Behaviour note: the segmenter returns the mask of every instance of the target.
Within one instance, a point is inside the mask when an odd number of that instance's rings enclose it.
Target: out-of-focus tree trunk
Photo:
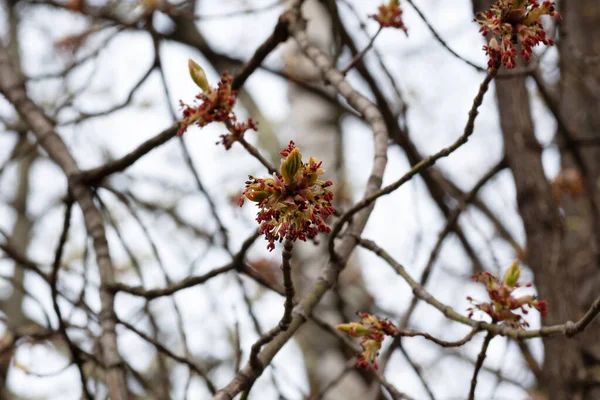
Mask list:
[[[27,207],[31,167],[37,155],[37,151],[31,151],[31,144],[26,138],[26,132],[19,132],[21,137],[13,150],[13,156],[16,161],[16,187],[11,204],[16,214],[16,220],[10,236],[10,243],[20,254],[26,254],[30,241],[32,222],[28,216]],[[24,326],[31,322],[24,313],[23,307],[24,293],[17,288],[23,285],[25,272],[23,268],[15,265],[13,276],[13,290],[8,298],[0,300],[0,308],[6,315],[11,326]],[[15,9],[16,1],[11,0],[5,2],[6,13],[8,25],[9,40],[7,48],[10,53],[17,71],[21,71],[19,46],[18,41],[18,17]],[[11,399],[7,386],[7,379],[13,353],[9,351],[0,361],[0,400]]]
[[[589,197],[597,196],[599,147],[582,150],[588,173],[596,193],[586,193],[579,199],[564,198],[560,205],[563,216],[554,198],[551,184],[546,179],[542,164],[542,149],[534,134],[534,128],[524,76],[516,78],[495,80],[506,157],[514,177],[517,194],[517,202],[524,224],[527,242],[527,263],[533,271],[539,296],[549,302],[548,315],[543,321],[544,325],[552,325],[580,319],[598,294],[600,283],[600,272],[596,253]],[[560,27],[561,35],[560,53],[561,57],[560,111],[571,132],[583,137],[599,136],[600,130],[600,65],[597,59],[600,52],[600,4],[595,0],[562,1],[560,11],[565,18]],[[600,325],[596,320],[581,334],[572,339],[548,339],[544,341],[544,357],[541,387],[549,399],[600,399]],[[561,155],[564,167],[576,167],[569,150],[565,145]],[[474,0],[474,9],[479,12],[494,3],[490,0]],[[588,63],[595,55],[596,63]]]
[[[29,140],[28,142],[23,135],[23,139],[16,145],[15,153],[15,157],[20,159],[17,162],[17,185],[12,205],[17,216],[10,238],[10,243],[20,254],[26,254],[30,239],[32,223],[28,216],[27,209],[27,202],[29,190],[30,173],[32,164],[36,157],[37,151],[31,151]],[[24,285],[25,269],[15,264],[13,276],[13,289],[11,295],[7,298],[0,301],[0,308],[7,316],[10,326],[21,327],[26,325],[31,322],[24,313],[23,307],[24,293],[17,288]],[[8,373],[12,357],[3,357],[0,361],[0,399],[10,398],[7,392],[7,383]],[[21,157],[20,152],[26,152],[30,153]]]
[[[342,142],[339,108],[300,87],[291,85],[288,94],[291,110],[290,129],[305,158],[311,156],[323,161],[327,178],[337,183],[333,186],[335,206],[347,207],[348,203],[344,190],[345,173],[343,169]],[[303,351],[312,395],[316,394],[343,370],[346,358],[353,355],[344,352],[336,339],[326,334],[314,324],[310,324],[299,332],[297,339]],[[371,306],[372,300],[366,291],[359,267],[355,259],[347,265],[334,292],[328,294],[315,313],[334,325],[345,319],[354,318],[354,312],[368,310]],[[321,238],[317,247],[311,244],[295,246],[301,249],[294,265],[295,273],[294,277],[297,292],[301,293],[316,279],[328,257],[326,238]],[[307,32],[313,43],[327,53],[334,53],[334,39],[331,19],[327,9],[317,0],[307,0],[303,6],[303,15],[308,21]],[[341,382],[328,392],[326,399],[374,399],[379,397],[381,392],[359,373],[351,372]],[[303,80],[319,84],[321,77],[316,67],[298,49],[294,41],[289,41],[286,47],[284,58],[287,72]]]
[[[593,0],[560,1],[563,20],[560,26],[560,39],[559,44],[561,79],[558,87],[560,112],[571,134],[582,138],[599,137],[600,130],[600,2]],[[579,199],[567,199],[562,203],[565,216],[565,231],[561,249],[562,261],[553,283],[557,303],[561,297],[564,304],[559,304],[561,314],[549,315],[548,324],[562,322],[566,319],[576,320],[582,316],[600,292],[600,263],[597,246],[598,238],[594,238],[595,230],[588,196],[594,196],[597,202],[600,167],[600,147],[583,145],[579,149],[586,167],[586,173],[593,189],[593,193],[588,192]],[[585,399],[600,399],[600,323],[596,319],[583,334],[568,341],[547,341],[544,366],[545,379],[550,392],[557,394],[551,398],[564,399],[580,398]],[[562,158],[564,167],[577,168],[571,153],[564,149]]]

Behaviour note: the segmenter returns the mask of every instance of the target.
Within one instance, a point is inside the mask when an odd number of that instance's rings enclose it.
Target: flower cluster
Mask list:
[[[360,344],[364,351],[358,355],[358,367],[362,367],[368,370],[371,366],[374,370],[378,370],[377,357],[383,341],[386,335],[393,337],[397,336],[399,332],[396,326],[385,319],[380,319],[368,313],[357,313],[361,318],[361,322],[355,322],[337,325],[336,329],[347,333],[353,337],[361,337]]]
[[[517,51],[513,46],[520,43],[522,56],[527,61],[531,60],[532,48],[540,43],[551,46],[555,43],[547,37],[543,27],[539,20],[542,15],[548,15],[558,19],[562,18],[551,1],[523,0],[498,0],[489,11],[481,13],[481,19],[475,19],[481,25],[480,32],[485,36],[492,34],[488,44],[483,48],[489,57],[488,67],[496,67],[498,62],[505,65],[507,69],[515,68]]]
[[[212,122],[224,122],[230,134],[221,135],[223,145],[228,149],[249,129],[257,130],[257,126],[251,118],[246,122],[238,123],[233,110],[236,100],[236,91],[232,89],[232,83],[233,79],[231,75],[223,74],[217,88],[213,88],[209,86],[205,73],[200,66],[190,59],[188,64],[191,76],[195,83],[204,91],[196,96],[197,103],[190,105],[180,102],[183,112],[183,118],[180,122],[178,131],[178,135],[182,135],[189,125],[195,124],[201,128]]]
[[[381,5],[378,10],[380,13],[371,15],[369,17],[375,20],[379,23],[382,28],[389,27],[400,29],[407,33],[407,30],[403,22],[402,17],[402,11],[399,5],[399,0],[390,0],[387,5]]]
[[[273,251],[275,240],[280,242],[285,238],[294,241],[298,239],[305,241],[309,238],[315,237],[319,232],[330,232],[330,228],[326,225],[325,221],[334,211],[331,202],[333,198],[332,191],[325,189],[332,185],[332,181],[322,181],[317,178],[325,172],[321,167],[322,163],[311,157],[308,163],[303,163],[300,151],[291,140],[289,146],[280,153],[285,158],[281,160],[280,175],[273,174],[272,178],[257,178],[250,176],[246,182],[246,186],[239,200],[239,205],[242,206],[245,198],[256,203],[260,209],[256,219],[260,224],[259,232],[269,241],[268,249]]]
[[[521,286],[518,282],[521,270],[516,260],[505,273],[502,281],[488,272],[479,273],[473,276],[473,281],[484,283],[491,301],[488,303],[480,303],[476,302],[470,297],[466,297],[474,306],[468,309],[470,319],[475,310],[480,310],[489,315],[494,322],[502,322],[513,328],[524,328],[529,326],[522,316],[514,312],[520,309],[523,314],[529,314],[525,306],[537,309],[543,317],[547,315],[547,302],[543,300],[537,300],[535,296],[530,295],[526,295],[518,297],[513,297],[513,291],[520,287],[531,287],[531,282]]]

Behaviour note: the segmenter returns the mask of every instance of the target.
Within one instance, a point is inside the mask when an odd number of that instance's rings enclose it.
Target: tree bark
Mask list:
[[[545,326],[579,319],[590,306],[599,286],[600,276],[596,259],[588,198],[566,199],[558,205],[553,197],[552,187],[546,178],[542,164],[542,149],[534,134],[534,128],[525,76],[496,80],[496,89],[505,154],[515,182],[518,206],[526,233],[527,263],[534,273],[536,287],[541,298],[549,301],[548,316],[542,321]],[[599,73],[598,63],[594,68],[583,68],[570,51],[576,49],[589,57],[600,48],[600,6],[593,0],[562,2],[568,9],[560,9],[566,18],[560,28],[564,42],[560,45],[561,63],[561,114],[568,122],[569,130],[588,137],[600,132],[599,95]],[[550,399],[598,399],[600,395],[598,368],[600,364],[600,324],[596,321],[590,325],[584,333],[572,339],[558,338],[544,340],[544,359],[540,387]],[[584,160],[592,182],[598,182],[598,149],[586,149]],[[490,7],[493,0],[474,0],[474,11],[480,11]],[[564,145],[561,154],[563,165],[574,165],[569,151]],[[585,196],[597,196],[597,193],[585,193]]]

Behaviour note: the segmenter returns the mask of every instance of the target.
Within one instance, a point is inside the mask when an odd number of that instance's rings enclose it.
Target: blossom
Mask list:
[[[336,329],[347,333],[353,337],[361,337],[360,344],[363,350],[358,356],[358,361],[357,366],[367,369],[371,368],[378,370],[377,358],[385,336],[389,336],[394,337],[398,335],[399,331],[393,323],[384,319],[380,319],[368,313],[357,313],[361,318],[361,322],[354,322],[336,325]]]
[[[402,11],[399,5],[399,0],[392,0],[386,5],[381,5],[378,10],[380,13],[371,15],[369,17],[375,20],[379,23],[382,28],[389,27],[400,29],[407,33],[407,30],[403,22],[402,17]]]
[[[194,104],[188,105],[180,101],[180,105],[182,109],[183,117],[179,124],[178,135],[182,135],[189,126],[195,124],[201,128],[213,122],[224,122],[230,134],[221,135],[223,145],[229,149],[233,143],[241,138],[246,131],[250,129],[257,130],[257,125],[252,119],[248,119],[247,122],[237,122],[237,117],[233,111],[236,101],[236,91],[232,89],[233,80],[232,76],[224,73],[216,88],[210,87],[203,69],[191,59],[188,63],[190,75],[192,79],[202,91],[196,96],[196,100]]]
[[[317,179],[325,172],[321,167],[322,163],[311,157],[307,163],[303,163],[300,151],[291,140],[289,146],[280,153],[285,158],[281,160],[280,175],[275,174],[270,178],[256,178],[252,176],[245,182],[246,186],[238,202],[241,207],[246,199],[255,202],[260,209],[255,220],[260,224],[259,232],[269,241],[267,248],[273,251],[275,240],[280,242],[285,238],[294,241],[298,239],[305,241],[321,232],[330,233],[330,229],[324,221],[334,212],[331,202],[334,194],[326,188],[332,185],[332,181],[324,181]]]
[[[547,37],[543,27],[539,20],[542,15],[548,15],[557,19],[562,18],[551,1],[540,2],[536,0],[498,0],[491,9],[480,14],[481,18],[475,20],[481,25],[480,32],[486,37],[491,33],[491,37],[487,45],[483,46],[483,51],[489,56],[488,67],[495,67],[499,63],[505,65],[507,69],[515,68],[517,51],[513,46],[520,43],[521,53],[526,62],[530,61],[533,47],[541,43],[550,46],[554,45],[554,41]]]
[[[470,319],[475,310],[479,310],[489,315],[494,322],[502,322],[514,328],[519,328],[528,327],[529,325],[520,314],[514,312],[520,310],[524,315],[528,314],[526,307],[534,308],[538,310],[542,316],[547,316],[547,302],[543,300],[538,300],[535,296],[529,295],[524,295],[516,298],[513,294],[514,290],[521,287],[531,287],[531,282],[523,285],[517,283],[520,276],[521,269],[516,260],[505,273],[503,279],[500,280],[489,272],[480,273],[473,276],[474,281],[483,283],[486,287],[491,302],[488,303],[484,302],[480,303],[475,301],[470,297],[466,297],[474,306],[468,309]]]

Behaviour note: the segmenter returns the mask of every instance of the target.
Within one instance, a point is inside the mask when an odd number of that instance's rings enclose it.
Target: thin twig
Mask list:
[[[350,358],[346,363],[343,369],[332,379],[314,396],[309,399],[314,400],[320,400],[324,399],[326,394],[337,385],[338,385],[343,378],[350,372],[356,368],[357,362],[357,358]]]
[[[237,141],[254,157],[268,170],[270,174],[278,174],[278,172],[274,166],[261,154],[256,147],[246,141],[243,136],[239,137]]]
[[[382,31],[383,27],[379,25],[379,28],[370,40],[366,47],[352,59],[348,65],[343,69],[339,72],[343,75],[346,75],[366,54],[372,47],[376,39]]]
[[[291,267],[290,261],[292,256],[293,243],[290,239],[286,239],[284,245],[284,249],[282,253],[282,264],[281,268],[283,273],[284,291],[285,296],[284,309],[284,313],[278,325],[263,335],[252,345],[250,359],[250,363],[256,368],[265,368],[259,363],[258,354],[262,347],[272,341],[279,333],[287,331],[292,320],[292,313],[294,306],[294,300],[295,292],[292,280]]]
[[[28,96],[24,85],[17,73],[14,69],[9,55],[4,47],[0,45],[0,90],[6,98],[15,108],[23,120],[28,124],[39,143],[68,178],[79,173],[80,169],[65,142],[56,132],[55,125]],[[101,287],[100,293],[101,307],[100,317],[102,329],[100,339],[110,397],[114,400],[124,400],[129,397],[126,378],[121,356],[118,350],[114,316],[114,294]],[[86,185],[70,180],[69,187],[73,198],[81,208],[87,232],[92,237],[100,278],[102,285],[110,284],[115,280],[114,271],[101,212],[94,202],[92,191]]]
[[[117,322],[125,327],[155,347],[158,351],[179,362],[186,365],[204,379],[205,382],[209,390],[212,394],[215,394],[216,388],[208,376],[208,373],[187,358],[176,355],[163,345],[144,333],[127,322],[117,318]]]
[[[179,125],[175,124],[164,130],[155,136],[145,141],[132,151],[124,156],[101,166],[92,169],[80,171],[77,178],[83,182],[90,183],[98,182],[107,176],[117,172],[123,171],[132,165],[142,157],[157,147],[165,143],[175,136]]]
[[[470,390],[468,400],[475,400],[475,391],[477,383],[477,377],[486,357],[487,350],[490,343],[494,336],[493,332],[488,332],[488,333],[483,342],[482,347],[477,359],[473,375],[471,382]]]
[[[282,264],[281,268],[283,273],[283,278],[285,294],[284,313],[279,324],[282,331],[286,331],[288,328],[292,320],[292,312],[294,305],[295,290],[293,285],[291,267],[290,261],[292,256],[293,242],[289,239],[285,239],[284,248],[282,254]]]
[[[329,242],[329,250],[332,255],[335,254],[335,239],[340,232],[344,224],[349,221],[352,216],[361,210],[370,206],[380,197],[393,192],[415,176],[436,163],[436,161],[451,154],[467,142],[469,138],[473,133],[474,129],[475,120],[478,114],[478,108],[482,104],[485,93],[488,91],[489,85],[498,72],[498,68],[491,68],[488,72],[484,80],[481,84],[478,92],[474,99],[465,128],[463,133],[453,144],[422,160],[401,178],[393,183],[364,198],[349,209],[341,216],[332,229]]]
[[[425,378],[422,373],[422,368],[414,362],[408,353],[407,353],[401,341],[398,347],[401,352],[406,360],[409,364],[417,376],[423,387],[431,400],[435,400],[435,397]]]
[[[444,240],[457,223],[461,214],[466,208],[476,197],[479,191],[490,179],[507,166],[506,160],[503,159],[485,174],[463,198],[460,205],[448,216],[446,225],[439,235],[436,244],[431,252],[427,263],[421,275],[419,283],[421,286],[425,287],[433,269],[434,263],[439,253]],[[415,310],[419,299],[417,297],[413,297],[410,304],[399,325],[399,329],[406,329]],[[394,350],[399,344],[399,338],[395,338],[394,340],[383,356],[381,364],[384,369]]]
[[[63,251],[67,240],[70,224],[73,203],[72,199],[68,199],[66,205],[63,227],[56,250],[52,271],[50,277],[50,284],[54,311],[55,311],[58,320],[59,330],[68,347],[71,354],[73,363],[78,367],[79,374],[83,393],[88,400],[92,400],[94,398],[89,391],[87,385],[84,370],[84,362],[81,356],[80,350],[70,339],[67,332],[67,327],[58,304],[58,291],[57,289],[58,277]]]
[[[373,252],[389,264],[405,281],[411,288],[415,296],[436,308],[448,318],[459,323],[490,332],[495,335],[506,336],[521,339],[530,339],[534,338],[561,335],[568,337],[572,337],[584,331],[586,328],[600,312],[600,297],[598,297],[583,317],[575,323],[569,320],[563,324],[543,327],[536,330],[525,330],[512,328],[506,325],[491,324],[471,319],[460,314],[451,307],[444,304],[438,300],[429,293],[407,273],[404,267],[390,256],[387,252],[372,241],[360,238],[356,238],[359,245]]]
[[[244,84],[250,75],[256,71],[260,66],[266,57],[273,52],[278,45],[286,41],[289,35],[288,26],[288,22],[284,19],[280,18],[272,33],[256,50],[250,60],[246,63],[242,69],[235,77],[232,83],[232,90],[239,90]]]

